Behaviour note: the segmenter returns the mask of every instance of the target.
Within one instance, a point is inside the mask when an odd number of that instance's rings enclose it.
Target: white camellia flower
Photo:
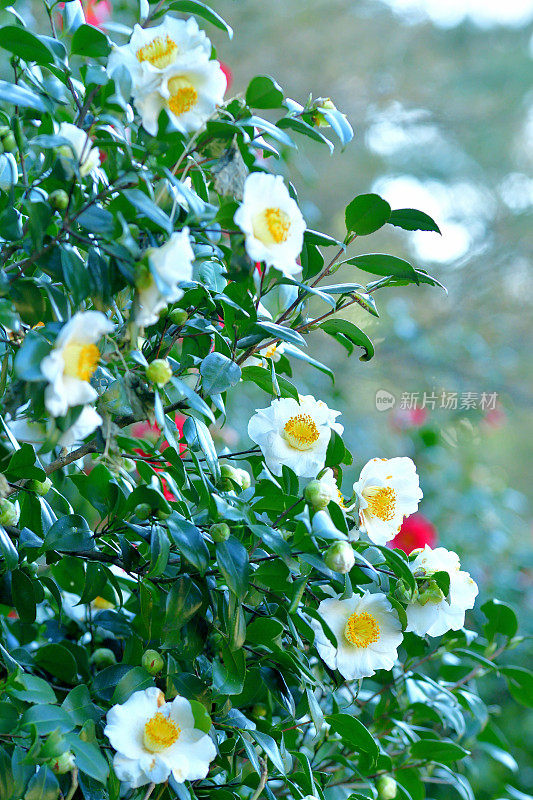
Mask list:
[[[261,366],[264,368],[268,368],[270,360],[275,363],[279,362],[284,352],[284,345],[279,343],[274,343],[272,344],[260,349],[257,353],[251,356],[244,362],[243,367],[250,366]]]
[[[245,235],[245,249],[251,260],[263,262],[268,266],[273,266],[290,278],[299,272],[301,268],[297,261],[303,247],[303,235],[306,228],[306,224],[298,205],[290,196],[281,176],[276,176],[255,171],[247,177],[244,187],[243,200],[234,216],[235,222]]]
[[[104,422],[93,406],[85,405],[77,419],[59,438],[57,444],[63,447],[70,448],[78,444],[95,431]],[[25,417],[7,422],[9,429],[17,441],[39,444],[47,438],[46,427],[43,423],[28,421]]]
[[[179,283],[192,280],[194,255],[189,236],[189,230],[186,226],[180,232],[174,232],[166,243],[159,247],[150,249],[147,253],[147,266],[139,275],[136,282],[138,295],[139,309],[136,318],[137,324],[144,326],[154,324],[158,319],[159,313],[170,303],[177,302],[183,295],[183,290],[179,288]]]
[[[391,670],[397,658],[397,649],[403,639],[402,629],[397,612],[392,607],[385,594],[365,592],[361,595],[354,595],[349,599],[328,598],[322,601],[317,611],[337,638],[337,648],[332,644],[326,636],[318,620],[310,620],[315,633],[315,643],[320,656],[331,669],[337,669],[348,681],[371,676],[379,669]]]
[[[359,480],[354,485],[354,491],[359,501],[359,511],[361,528],[366,531],[370,539],[376,544],[383,545],[395,537],[405,517],[415,512],[422,497],[415,465],[411,459],[406,457],[388,459],[373,458],[362,469]]]
[[[107,70],[111,77],[123,65],[131,75],[134,93],[152,90],[160,84],[165,71],[181,62],[193,52],[196,60],[207,62],[211,52],[211,44],[207,36],[199,27],[195,19],[182,20],[166,15],[160,25],[144,29],[139,25],[135,25],[129,43],[121,47],[114,46],[108,62]]]
[[[275,399],[268,408],[258,409],[256,414],[250,419],[248,426],[248,436],[261,447],[267,467],[276,475],[282,475],[282,465],[289,466],[299,477],[314,477],[324,466],[327,448],[332,430],[342,434],[343,426],[335,421],[340,412],[329,409],[325,403],[309,395],[299,397],[299,402],[292,398]]]
[[[416,577],[427,579],[427,583],[419,583],[420,598],[407,605],[407,631],[411,631],[420,636],[428,635],[433,637],[442,635],[449,630],[460,630],[464,624],[466,610],[473,608],[478,591],[477,585],[468,572],[461,570],[459,557],[455,552],[439,547],[433,550],[427,544],[410,565],[411,570]],[[447,572],[450,578],[449,593],[447,598],[431,578],[434,573],[440,571]]]
[[[162,110],[166,109],[170,119],[177,130],[185,134],[199,130],[214,112],[217,106],[222,104],[227,84],[227,79],[217,60],[199,60],[193,52],[179,63],[165,71],[159,84],[135,95],[134,102],[142,120],[142,124],[146,131],[152,135],[156,135],[158,127],[158,118]]]
[[[58,135],[69,141],[70,147],[64,145],[66,155],[71,156],[70,149],[79,163],[79,171],[81,176],[84,177],[100,166],[100,157],[99,148],[91,146],[91,141],[86,132],[77,126],[63,121],[59,126]]]
[[[76,313],[62,328],[50,354],[41,361],[41,373],[49,384],[45,391],[45,406],[54,417],[63,416],[67,413],[69,407],[88,404],[99,396],[89,382],[98,365],[100,352],[96,344],[104,334],[111,333],[114,329],[113,323],[108,320],[103,313],[96,311]]]
[[[116,751],[113,764],[115,775],[131,789],[153,782],[158,783],[166,781],[171,774],[176,782],[183,783],[187,780],[197,780],[205,778],[209,770],[210,763],[216,756],[215,746],[208,735],[195,727],[191,704],[185,698],[178,696],[171,702],[166,702],[163,693],[154,686],[143,691],[136,691],[124,704],[113,706],[108,712],[104,732]]]

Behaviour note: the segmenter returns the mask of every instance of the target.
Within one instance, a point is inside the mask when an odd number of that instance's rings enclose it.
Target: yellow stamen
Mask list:
[[[367,500],[369,511],[375,516],[384,522],[390,521],[394,518],[396,511],[396,504],[397,498],[395,490],[390,487],[371,487],[363,492],[363,496]]]
[[[376,619],[368,612],[363,612],[359,614],[353,613],[347,620],[344,630],[344,636],[349,643],[357,647],[365,648],[379,639],[380,633],[379,625]]]
[[[77,378],[84,381],[89,381],[97,367],[100,356],[100,352],[98,348],[95,344],[83,344],[72,342],[66,345],[63,350],[64,368],[64,374],[68,376]]]
[[[157,36],[149,43],[138,50],[136,54],[138,60],[140,63],[147,61],[155,67],[159,69],[163,69],[175,62],[178,52],[177,44],[168,36],[163,37]]]
[[[273,358],[277,350],[277,344],[273,344],[266,348],[264,355],[267,358]]]
[[[167,102],[171,112],[177,116],[179,116],[191,110],[196,104],[198,100],[198,95],[196,90],[190,81],[185,78],[180,76],[169,79],[168,85],[170,96]]]
[[[115,607],[113,603],[99,596],[94,598],[91,604],[94,609],[101,610],[113,609]]]
[[[319,437],[319,431],[314,421],[310,415],[306,414],[299,414],[290,418],[285,425],[282,434],[285,439],[292,448],[303,451],[311,449]]]
[[[283,243],[287,240],[291,226],[291,222],[289,216],[279,208],[267,208],[255,216],[252,222],[254,236],[266,245],[279,244]]]
[[[144,729],[143,740],[145,748],[152,753],[161,752],[167,749],[177,741],[182,730],[170,719],[160,712],[157,712],[145,725]]]

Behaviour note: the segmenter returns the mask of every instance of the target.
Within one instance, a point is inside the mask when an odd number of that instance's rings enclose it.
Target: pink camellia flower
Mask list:
[[[428,410],[425,408],[398,408],[391,417],[391,426],[397,430],[402,430],[422,427],[426,422],[428,418]]]
[[[110,0],[87,0],[84,4],[84,11],[87,23],[95,27],[100,28],[110,17],[112,13],[112,6]]]
[[[417,512],[405,518],[399,532],[393,540],[388,543],[390,547],[403,550],[406,554],[410,554],[414,550],[423,548],[427,545],[433,548],[436,546],[438,539],[437,530],[430,520],[422,514]]]
[[[133,424],[131,429],[131,433],[134,438],[143,439],[154,444],[158,440],[160,433],[160,429],[156,422],[152,424],[147,420]],[[176,413],[175,418],[175,422],[179,439],[183,434],[183,426],[186,418],[183,414]],[[171,502],[176,499],[168,488],[165,480],[161,477],[161,482],[164,498]],[[134,452],[144,458],[150,463],[150,454],[145,451],[141,448],[134,448]],[[151,464],[156,472],[164,471],[165,467],[164,468],[157,462]],[[160,447],[160,453],[170,446],[168,442],[165,438]],[[186,445],[180,442],[179,447],[180,455],[186,450]]]
[[[226,91],[231,87],[233,80],[233,76],[231,71],[229,67],[225,64],[221,62],[220,63],[220,67],[222,71],[226,77],[227,84]]]

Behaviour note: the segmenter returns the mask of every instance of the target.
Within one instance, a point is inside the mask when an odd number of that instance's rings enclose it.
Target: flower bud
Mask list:
[[[391,775],[381,775],[376,783],[376,786],[378,793],[379,800],[395,800],[397,793],[397,782]]]
[[[169,507],[164,507],[166,508],[159,508],[156,513],[156,515],[158,519],[163,521],[167,519],[171,514],[173,510]]]
[[[318,510],[324,509],[332,499],[327,487],[322,484],[320,480],[314,479],[307,484],[304,491],[304,495],[306,502],[314,508]]]
[[[221,542],[225,541],[229,538],[230,534],[230,528],[226,523],[222,522],[214,524],[210,527],[209,532],[212,537],[214,542]]]
[[[414,593],[403,579],[399,579],[396,584],[394,595],[400,602],[405,603],[411,603],[417,596],[416,588]]]
[[[10,133],[11,131],[10,127],[7,125],[0,125],[0,138],[2,139]]]
[[[252,709],[252,715],[257,718],[263,718],[267,716],[268,708],[263,704],[255,704]]]
[[[249,474],[246,470],[239,468],[236,469],[238,475],[237,480],[243,490],[249,488],[251,484],[251,479]]]
[[[149,381],[161,387],[167,384],[172,377],[173,373],[169,363],[166,359],[156,359],[146,367],[146,375]]]
[[[156,650],[148,649],[143,654],[141,663],[144,668],[150,675],[154,676],[160,673],[164,666],[164,660],[160,654]]]
[[[12,153],[17,150],[17,146],[14,134],[10,131],[6,136],[2,138],[2,142],[4,149],[5,153]]]
[[[419,596],[417,602],[421,605],[425,605],[428,603],[439,603],[446,598],[435,580],[427,580],[422,583],[419,588]]]
[[[177,308],[169,312],[168,317],[171,322],[177,325],[183,325],[187,320],[189,315],[185,310]]]
[[[334,571],[342,574],[346,574],[351,570],[355,563],[355,558],[353,549],[349,543],[344,541],[338,541],[331,545],[326,552],[324,559],[325,564]]]
[[[71,751],[65,751],[60,755],[48,760],[47,764],[56,775],[63,775],[73,770],[76,765],[74,755]]]
[[[5,499],[0,500],[0,525],[15,525],[19,522],[20,513],[17,505],[4,498]]]
[[[45,496],[48,492],[52,486],[52,482],[50,478],[46,477],[44,481],[40,481],[35,479],[31,481],[31,487],[37,494],[41,496]]]
[[[117,662],[116,656],[112,650],[108,648],[97,648],[90,658],[90,662],[97,670],[101,670],[107,667],[114,666]]]
[[[69,197],[66,191],[62,189],[58,189],[50,193],[48,200],[50,204],[54,209],[59,210],[64,210],[68,207],[69,201]]]
[[[150,505],[146,503],[139,503],[135,508],[134,512],[136,517],[140,520],[144,520],[149,518],[152,513],[152,509]]]

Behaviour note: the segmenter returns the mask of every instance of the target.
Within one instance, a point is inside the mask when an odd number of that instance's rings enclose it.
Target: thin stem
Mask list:
[[[148,800],[150,797],[155,787],[155,782],[152,782],[148,787],[147,791],[144,795],[143,800]]]
[[[71,773],[71,785],[69,790],[66,796],[65,795],[65,800],[72,800],[73,797],[78,787],[78,768],[74,767]]]

